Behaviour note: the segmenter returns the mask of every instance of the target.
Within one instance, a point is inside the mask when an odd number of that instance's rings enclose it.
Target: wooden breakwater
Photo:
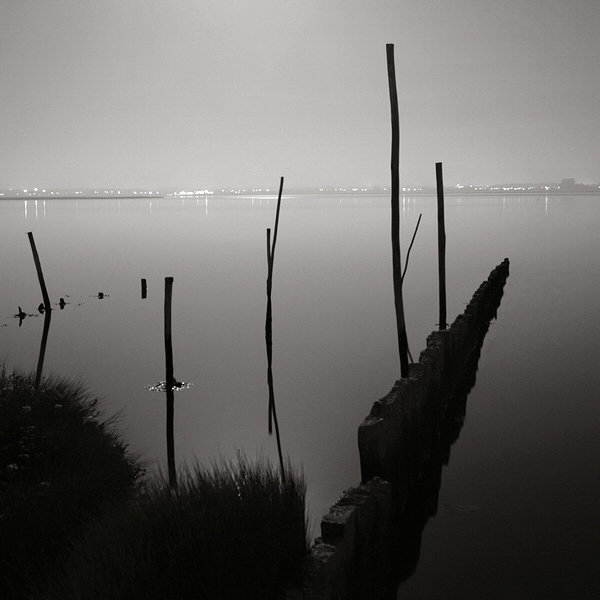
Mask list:
[[[374,403],[370,413],[358,428],[362,484],[346,491],[321,520],[321,537],[315,541],[307,561],[305,578],[298,587],[288,592],[286,600],[365,600],[382,598],[388,584],[388,577],[395,554],[393,532],[410,491],[419,479],[421,469],[437,446],[440,427],[453,392],[465,379],[473,381],[480,349],[491,320],[495,318],[509,271],[509,260],[505,259],[478,288],[465,310],[447,330],[432,332],[417,363],[411,364],[408,377],[400,379],[386,396]]]
[[[428,336],[425,350],[421,352],[418,363],[411,364],[409,377],[398,380],[391,391],[382,399],[374,403],[370,413],[359,428],[358,438],[361,466],[361,475],[363,483],[377,476],[391,482],[396,502],[403,502],[418,472],[418,466],[428,458],[432,439],[445,409],[445,405],[453,389],[460,379],[466,367],[468,357],[475,345],[480,331],[495,316],[509,270],[509,262],[506,258],[478,288],[464,311],[447,330],[434,332]]]

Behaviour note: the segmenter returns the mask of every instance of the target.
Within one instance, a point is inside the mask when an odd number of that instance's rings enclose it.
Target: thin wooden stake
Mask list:
[[[444,205],[444,196],[443,181],[442,164],[440,161],[436,166],[437,200],[438,234],[438,263],[439,285],[439,330],[445,330],[447,326],[446,319],[446,282],[445,261],[446,243],[445,228]]]
[[[268,434],[272,435],[272,417],[274,401],[272,363],[272,311],[271,288],[272,261],[271,248],[271,229],[267,227],[267,264],[268,268],[267,287],[267,304],[265,326],[265,332],[267,359],[267,375],[269,395],[268,410]]]
[[[42,269],[39,257],[32,232],[28,232],[27,234],[29,238],[37,273],[39,282],[41,288],[44,304],[44,308],[47,312],[51,311],[50,299],[49,298],[45,283]]]
[[[175,464],[174,437],[174,390],[173,359],[171,325],[171,313],[173,277],[165,277],[165,284],[164,315],[164,333],[166,365],[166,399],[167,397],[166,409],[167,460],[168,464],[169,484],[172,489],[177,489],[177,478]]]
[[[403,302],[402,285],[402,273],[400,243],[399,177],[399,146],[400,142],[399,123],[399,114],[394,61],[394,44],[386,44],[388,77],[391,111],[392,138],[391,155],[391,227],[392,249],[393,282],[399,354],[401,371],[401,377],[405,378],[409,375],[408,348]]]
[[[402,283],[404,279],[406,274],[409,261],[410,253],[415,240],[422,217],[422,212],[419,216],[409,247],[406,256],[404,269],[402,273]]]
[[[284,178],[281,176],[276,213],[275,225],[272,245],[271,242],[271,231],[269,227],[267,230],[267,264],[268,268],[267,285],[267,304],[265,328],[265,333],[267,357],[267,375],[269,395],[268,414],[268,431],[271,436],[274,424],[276,436],[278,453],[282,478],[285,479],[285,470],[284,466],[279,428],[275,405],[274,389],[272,367],[272,301],[271,297],[274,259],[283,186]]]
[[[283,175],[280,179],[280,183],[278,195],[278,199],[276,211],[275,225],[273,235],[273,240],[272,247],[270,250],[270,269],[269,278],[272,279],[273,264],[278,231],[278,227],[280,211],[282,194],[284,182],[284,178]]]
[[[147,282],[145,278],[142,278],[141,281],[141,297],[142,299],[146,299],[147,297]]]

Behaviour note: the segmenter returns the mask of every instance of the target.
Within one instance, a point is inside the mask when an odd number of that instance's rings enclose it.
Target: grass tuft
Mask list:
[[[90,396],[81,384],[57,378],[45,378],[34,391],[34,376],[9,373],[1,366],[0,373],[0,594],[4,600],[23,598],[33,589],[43,587],[50,572],[54,570],[60,559],[70,551],[72,538],[81,532],[87,519],[100,513],[107,502],[124,497],[131,491],[142,469],[136,460],[127,454],[126,445],[121,442],[116,432],[114,418],[102,422],[96,399]]]
[[[91,527],[76,545],[64,574],[57,578],[46,599],[126,600],[245,599],[268,599],[282,597],[286,587],[301,578],[302,559],[308,554],[307,526],[305,515],[305,484],[303,478],[294,474],[288,464],[288,475],[283,482],[277,469],[263,459],[252,465],[245,458],[235,462],[215,464],[209,470],[198,466],[183,473],[176,491],[170,489],[166,481],[149,484],[133,503],[114,507]]]
[[[239,455],[235,461],[215,463],[208,468],[198,466],[182,470],[178,490],[172,491],[164,477],[138,485],[143,470],[117,435],[115,419],[102,421],[97,402],[80,384],[57,378],[45,378],[35,391],[33,376],[7,372],[0,366],[0,597],[4,600],[103,600],[268,599],[282,597],[286,588],[302,578],[302,564],[309,551],[304,479],[288,465],[285,478],[264,458],[251,463]]]

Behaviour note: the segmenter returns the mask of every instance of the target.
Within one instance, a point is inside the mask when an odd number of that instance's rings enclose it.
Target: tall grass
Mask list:
[[[86,519],[100,513],[105,503],[128,495],[142,470],[138,462],[127,454],[126,447],[116,435],[114,418],[102,422],[96,399],[90,396],[80,384],[57,378],[45,378],[35,391],[35,376],[8,372],[1,366],[0,371],[0,595],[4,600],[25,598],[32,589],[43,587],[49,573],[55,569],[60,559],[70,551],[72,538],[83,530]]]
[[[286,586],[300,576],[301,562],[308,552],[304,480],[288,467],[289,476],[283,481],[277,470],[264,460],[253,464],[242,458],[236,462],[216,464],[209,469],[197,467],[182,474],[178,488],[171,490],[165,480],[151,485],[132,503],[115,506],[89,528],[76,545],[63,574],[57,577],[45,599],[127,600],[246,599],[268,599],[281,597]]]
[[[116,434],[114,419],[102,422],[96,401],[78,384],[55,378],[43,379],[35,391],[34,377],[0,371],[0,599],[5,600],[43,599],[48,600],[135,600],[203,598],[228,599],[277,598],[300,577],[303,559],[308,553],[304,479],[287,465],[288,476],[283,481],[277,469],[264,459],[251,463],[242,457],[205,468],[198,466],[180,473],[179,489],[171,490],[164,478],[136,485],[142,470],[138,461],[127,454],[126,447]]]

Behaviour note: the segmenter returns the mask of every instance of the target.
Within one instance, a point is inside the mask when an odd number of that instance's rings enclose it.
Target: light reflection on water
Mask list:
[[[161,393],[165,393],[168,389],[165,381],[159,381],[156,383],[151,385],[147,385],[146,388],[148,391]],[[176,382],[172,387],[173,392],[178,392],[183,391],[190,388],[194,383]]]
[[[146,390],[148,382],[165,379],[162,319],[164,277],[173,276],[173,343],[176,374],[195,385],[178,396],[175,415],[176,454],[179,462],[261,452],[276,460],[274,440],[267,435],[267,394],[264,331],[266,265],[265,230],[273,225],[276,197],[177,199],[66,200],[0,201],[0,267],[4,282],[0,295],[0,358],[24,370],[35,369],[44,319],[26,317],[20,328],[13,316],[19,306],[32,315],[41,299],[25,232],[33,230],[52,302],[69,297],[64,310],[54,310],[44,370],[85,379],[91,391],[105,397],[109,412],[121,411],[122,425],[132,449],[159,463],[165,463],[164,400]],[[598,335],[600,197],[479,197],[448,197],[446,210],[448,321],[460,313],[479,284],[504,257],[510,257],[511,269],[497,323],[492,324],[483,348],[476,385],[469,398],[465,427],[443,474],[439,513],[425,528],[420,564],[403,589],[408,599],[427,589],[434,593],[440,564],[449,564],[444,576],[475,569],[500,551],[504,568],[520,547],[554,556],[574,541],[567,525],[559,526],[560,541],[550,540],[544,529],[569,522],[588,552],[598,520],[589,507],[600,498],[584,467],[599,459],[600,377],[596,362]],[[317,521],[342,490],[359,482],[357,428],[374,401],[387,393],[400,372],[395,350],[388,198],[384,197],[284,197],[273,286],[274,383],[284,451],[307,473],[311,516]],[[435,198],[408,197],[402,207],[404,252],[420,212],[423,216],[405,282],[405,306],[411,352],[416,357],[437,320],[437,275]],[[444,509],[444,505],[482,507],[463,514]],[[148,280],[148,298],[140,298],[140,279]],[[495,551],[484,546],[490,533],[496,536]],[[562,571],[575,567],[565,558]]]

